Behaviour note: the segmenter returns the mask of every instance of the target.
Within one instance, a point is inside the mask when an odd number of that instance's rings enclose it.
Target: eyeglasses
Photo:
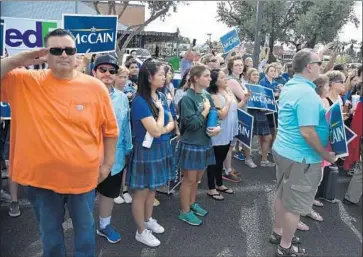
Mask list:
[[[316,65],[320,66],[322,65],[322,61],[314,61],[316,62],[311,62],[308,64],[318,64]]]
[[[213,59],[208,62],[213,62],[213,63],[217,62],[217,59]]]
[[[68,56],[75,55],[77,51],[77,49],[76,48],[68,47],[64,48],[54,47],[55,48],[50,48],[49,53],[50,51],[50,54],[55,56],[59,56],[63,54],[63,50]]]
[[[109,68],[103,67],[99,67],[98,70],[102,73],[106,73],[107,71],[112,75],[116,74],[117,72],[115,68]]]

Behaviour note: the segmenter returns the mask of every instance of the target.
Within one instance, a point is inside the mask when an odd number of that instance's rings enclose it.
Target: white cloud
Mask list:
[[[360,22],[360,23],[357,29],[354,24],[350,23],[346,24],[342,29],[339,35],[339,39],[342,41],[350,41],[351,39],[355,39],[359,41],[357,42],[361,42],[362,40],[362,2],[360,1],[356,1],[355,12],[355,13],[358,18]]]
[[[178,27],[182,35],[191,39],[196,38],[198,43],[201,44],[205,42],[208,38],[207,34],[212,33],[212,40],[217,40],[231,29],[221,22],[217,21],[217,1],[189,1],[187,5],[179,4],[177,13],[173,13],[168,17],[166,17],[164,22],[159,19],[152,22],[146,29],[147,31],[176,32]],[[358,1],[357,2],[355,9],[356,14],[361,22],[358,29],[352,24],[345,25],[339,35],[340,40],[347,41],[351,39],[357,39],[358,41],[362,41],[362,2]],[[146,20],[151,15],[146,7]],[[255,19],[254,14],[250,18]]]

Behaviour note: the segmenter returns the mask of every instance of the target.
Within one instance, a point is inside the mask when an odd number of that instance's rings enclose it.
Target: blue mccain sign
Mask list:
[[[234,29],[221,37],[220,40],[223,47],[225,53],[229,52],[230,51],[241,44],[240,37],[239,39],[238,33],[236,29]]]
[[[254,117],[246,112],[240,109],[238,109],[238,135],[236,136],[244,145],[250,149],[252,148],[253,131]]]
[[[258,85],[256,85],[246,84],[246,86],[250,91],[251,95],[248,101],[247,108],[252,109],[256,109],[274,112],[277,112],[276,103],[275,105],[274,91],[269,88]]]
[[[63,14],[63,28],[70,31],[74,35],[76,42],[77,51],[79,54],[90,53],[98,53],[113,52],[116,50],[117,36],[117,25],[118,21],[117,16],[103,16],[99,15],[95,16],[85,15],[81,15]]]
[[[11,118],[10,105],[8,103],[4,102],[0,102],[0,119],[3,120],[10,120]]]
[[[1,19],[0,26],[0,55],[2,58],[5,54],[5,25],[4,20]]]
[[[340,158],[345,157],[349,155],[347,137],[342,113],[342,109],[340,104],[338,100],[337,102],[333,104],[327,112],[327,120],[329,121],[330,129],[329,134],[330,144],[332,149],[335,153],[338,158]]]

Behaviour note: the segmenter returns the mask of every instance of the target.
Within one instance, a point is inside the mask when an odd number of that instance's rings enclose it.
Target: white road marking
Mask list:
[[[362,242],[362,235],[356,228],[353,224],[352,222],[356,222],[356,219],[350,216],[346,210],[343,204],[340,200],[338,200],[339,210],[340,216],[342,220],[353,232],[357,237],[361,244]]]
[[[141,253],[140,257],[155,257],[157,256],[157,252],[156,249],[150,248],[143,248],[141,252]]]
[[[169,244],[173,235],[175,230],[176,230],[176,228],[174,225],[170,231],[170,233],[165,243],[167,246]]]
[[[233,255],[228,247],[224,248],[220,253],[218,253],[216,257],[233,257]]]

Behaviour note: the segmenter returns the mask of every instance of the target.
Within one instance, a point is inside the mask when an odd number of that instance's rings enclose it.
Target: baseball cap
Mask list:
[[[117,70],[119,67],[117,63],[117,59],[113,56],[109,54],[105,55],[103,55],[98,57],[95,61],[94,68],[95,71],[99,65],[105,64],[112,65]]]

